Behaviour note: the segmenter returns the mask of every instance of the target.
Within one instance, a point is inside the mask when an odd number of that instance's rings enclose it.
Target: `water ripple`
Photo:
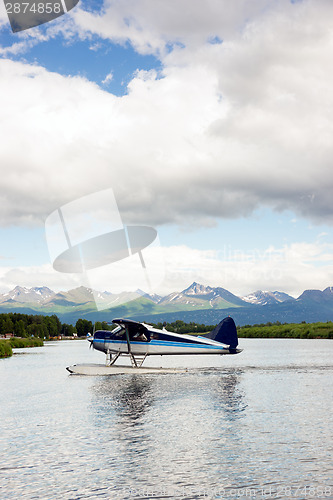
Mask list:
[[[278,343],[249,343],[249,353],[227,360],[222,357],[186,359],[192,365],[187,373],[166,375],[133,375],[109,377],[74,377],[67,374],[64,367],[87,356],[84,343],[68,342],[40,349],[39,354],[20,356],[0,364],[0,370],[5,366],[6,383],[2,387],[4,405],[0,407],[1,428],[0,499],[100,499],[179,498],[194,499],[209,498],[238,499],[259,498],[308,499],[314,491],[316,498],[333,498],[333,486],[331,480],[332,442],[330,435],[332,427],[332,369],[326,351],[332,344],[310,341],[301,344],[288,342],[288,363],[284,356],[285,350],[283,341]],[[272,345],[281,347],[280,352],[270,350]],[[178,363],[186,362],[179,358]]]

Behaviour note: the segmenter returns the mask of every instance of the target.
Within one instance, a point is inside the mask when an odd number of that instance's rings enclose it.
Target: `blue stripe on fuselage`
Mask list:
[[[227,349],[226,347],[222,346],[216,346],[203,343],[195,342],[187,342],[175,341],[175,342],[152,339],[150,342],[136,341],[130,341],[131,345],[146,345],[165,346],[185,348],[200,348],[216,350]],[[115,340],[107,339],[105,342],[109,344],[122,344],[127,345],[123,340]],[[104,343],[104,339],[95,339],[94,342],[99,343]]]
[[[225,347],[221,345],[222,346],[216,346],[203,343],[194,343],[190,342],[190,343],[178,341],[174,342],[169,341],[165,341],[155,340],[154,339],[150,341],[150,344],[154,345],[167,346],[187,347],[192,348],[198,348],[219,349],[224,349]]]

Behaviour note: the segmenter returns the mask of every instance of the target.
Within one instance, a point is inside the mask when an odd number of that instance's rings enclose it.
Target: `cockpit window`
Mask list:
[[[94,334],[94,338],[97,339],[104,339],[105,337],[105,331],[96,331]]]
[[[125,329],[121,327],[117,327],[113,332],[113,338],[115,338],[117,340],[121,340],[126,338],[125,331]]]
[[[148,339],[146,335],[142,332],[137,332],[132,336],[132,340],[135,341],[149,342],[148,341]]]
[[[96,331],[94,337],[96,339],[103,339],[106,341],[127,341],[126,330],[124,326],[117,326],[114,330],[110,331]],[[130,341],[149,342],[150,340],[150,335],[148,330],[144,328],[134,328],[136,329],[130,328],[128,334],[129,332],[129,337]]]

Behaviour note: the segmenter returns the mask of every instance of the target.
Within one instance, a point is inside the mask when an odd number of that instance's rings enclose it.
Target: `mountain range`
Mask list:
[[[297,299],[281,291],[257,291],[242,297],[238,297],[222,287],[210,287],[195,282],[181,292],[174,292],[166,296],[152,295],[138,290],[139,298],[125,302],[123,298],[132,295],[125,292],[121,294],[114,294],[110,292],[97,292],[82,286],[68,291],[56,292],[45,286],[29,288],[17,286],[9,292],[0,295],[0,313],[13,312],[19,312],[29,314],[56,314],[62,322],[75,323],[79,317],[94,321],[99,320],[111,321],[114,317],[125,317],[142,321],[159,322],[180,320],[205,324],[216,324],[224,317],[231,314],[238,325],[272,322],[302,322],[328,321],[333,319],[333,287],[329,287],[322,291],[318,290],[306,290]],[[98,311],[96,307],[94,297],[96,293],[105,306],[103,310]],[[115,307],[118,301],[123,304]]]

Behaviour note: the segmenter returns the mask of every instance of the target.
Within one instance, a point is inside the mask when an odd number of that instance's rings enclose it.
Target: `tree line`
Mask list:
[[[31,337],[38,337],[44,339],[55,338],[60,336],[65,337],[74,337],[72,336],[84,337],[95,330],[112,330],[116,325],[111,325],[104,321],[102,322],[98,321],[94,324],[90,321],[85,319],[79,318],[74,325],[61,322],[58,317],[54,314],[50,316],[38,315],[31,315],[20,313],[2,313],[0,316],[0,336],[12,334],[16,337],[26,338]],[[298,324],[294,323],[281,323],[278,321],[274,323],[270,322],[263,324],[237,326],[238,336],[252,338],[322,338],[333,339],[333,322],[329,321],[325,323],[321,322],[313,323],[307,323],[304,321]],[[210,331],[214,329],[216,325],[205,325],[192,322],[186,323],[178,319],[177,321],[169,323],[151,323],[155,327],[161,329],[164,327],[171,332],[185,334],[202,334]]]
[[[177,320],[177,321],[169,323],[164,323],[160,322],[156,323],[151,323],[153,327],[160,329],[164,328],[169,331],[175,333],[185,334],[189,333],[194,334],[206,333],[214,329],[216,325],[210,325],[198,324],[193,322],[187,323],[181,320]]]
[[[278,321],[274,323],[270,322],[265,324],[245,325],[241,327],[237,327],[239,337],[252,338],[304,338],[302,339],[310,338],[333,339],[333,321],[310,323],[303,321],[300,323],[282,323]]]
[[[320,338],[333,339],[333,322],[329,321],[327,322],[307,323],[303,320],[300,324],[294,323],[283,323],[276,321],[275,323],[269,322],[264,324],[260,324],[237,326],[238,338]],[[158,328],[165,327],[168,331],[176,333],[202,334],[213,330],[217,325],[207,325],[192,323],[186,323],[180,320],[170,323],[159,323],[152,325]]]
[[[12,333],[16,337],[26,338],[31,337],[38,337],[44,339],[54,338],[61,336],[68,337],[77,336],[82,337],[93,332],[93,323],[85,319],[78,319],[75,325],[62,323],[56,315],[47,316],[41,315],[31,315],[19,313],[2,313],[0,316],[0,335],[4,336]],[[105,322],[95,322],[95,329],[109,329],[109,325]]]

